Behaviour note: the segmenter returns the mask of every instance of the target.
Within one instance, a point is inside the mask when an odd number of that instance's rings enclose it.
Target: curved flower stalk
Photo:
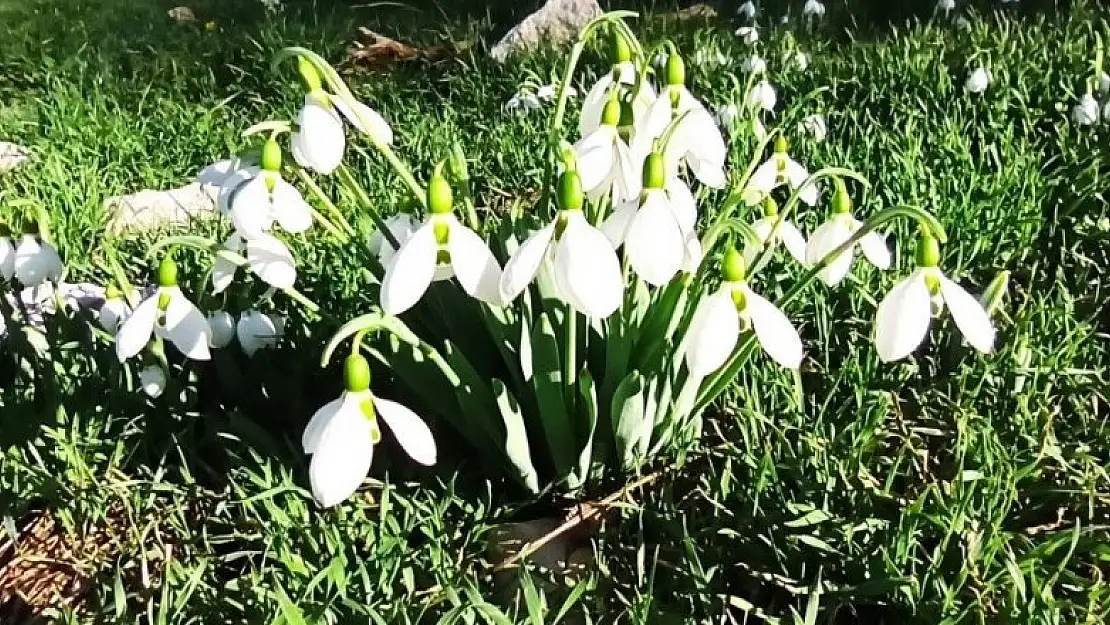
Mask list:
[[[671,171],[677,171],[683,162],[701,183],[713,188],[723,188],[727,182],[724,166],[727,155],[727,148],[720,130],[712,116],[685,86],[685,68],[681,56],[672,52],[668,58],[665,71],[667,83],[647,113],[642,125],[637,129],[634,152],[646,155],[653,140],[662,136],[674,120],[678,120],[671,130],[672,135],[666,143],[664,153]]]
[[[740,333],[750,326],[764,351],[777,363],[787,368],[796,369],[800,367],[804,354],[800,337],[790,321],[775,305],[753,291],[748,285],[745,278],[746,269],[741,254],[733,248],[726,252],[722,266],[723,282],[715,293],[703,299],[691,321],[685,355],[686,363],[692,377],[703,378],[720,368],[727,362],[735,347]]]
[[[743,258],[746,268],[754,265],[760,255],[766,247],[776,248],[780,245],[784,246],[792,257],[803,265],[807,264],[806,251],[807,244],[804,236],[798,228],[784,216],[779,214],[778,205],[773,198],[769,196],[764,199],[762,204],[764,216],[752,223],[752,229],[759,239],[760,245],[746,244],[743,251]]]
[[[660,286],[667,283],[683,268],[700,264],[701,250],[695,230],[697,216],[694,198],[681,180],[672,177],[664,190],[665,168],[663,155],[653,151],[645,160],[643,178],[645,188],[640,197],[624,203],[611,214],[602,226],[602,230],[617,248],[623,245],[629,262],[634,271],[649,284]]]
[[[623,294],[623,281],[619,261],[609,240],[586,219],[582,210],[584,199],[578,174],[571,169],[560,175],[558,198],[560,210],[553,221],[532,235],[519,247],[506,264],[500,282],[500,296],[506,304],[518,297],[533,280],[545,262],[550,264],[558,296],[576,311],[593,318],[607,318],[619,308]]]
[[[989,315],[979,301],[957,284],[946,277],[937,266],[939,259],[939,242],[927,232],[919,237],[916,258],[918,269],[905,279],[895,285],[878,306],[875,324],[875,343],[881,360],[888,363],[909,356],[921,343],[928,332],[933,317],[938,315],[947,307],[964,338],[976,349],[985,353],[992,351],[995,338],[995,331]]]
[[[816,264],[852,238],[864,225],[851,215],[851,201],[843,184],[838,181],[833,200],[833,212],[829,219],[814,231],[805,252],[805,259],[808,264]],[[865,258],[878,269],[889,269],[891,262],[891,256],[885,240],[879,233],[872,231],[863,235],[858,242],[830,261],[818,274],[819,278],[830,287],[840,283],[850,273],[856,247],[860,248]]]
[[[611,71],[600,77],[587,93],[583,103],[579,123],[579,133],[582,138],[593,134],[602,124],[602,120],[607,104],[614,95],[622,102],[627,97],[631,104],[636,119],[642,118],[655,99],[655,92],[646,81],[639,80],[638,72],[632,60],[632,50],[624,36],[614,29],[611,40],[611,48],[612,64]]]
[[[786,138],[780,135],[775,141],[774,152],[770,158],[754,170],[747,183],[744,193],[749,205],[759,202],[776,188],[785,185],[793,191],[800,189],[799,198],[810,206],[817,204],[819,192],[815,183],[805,184],[809,176],[808,170],[790,157],[787,152],[788,144]]]
[[[115,338],[117,355],[121,363],[141,352],[149,342],[153,335],[169,341],[186,357],[193,360],[210,360],[210,330],[206,317],[179,289],[177,279],[177,264],[168,256],[161,261],[158,271],[158,289],[136,307],[132,313],[120,326]]]
[[[606,103],[601,123],[595,131],[579,140],[573,147],[584,190],[593,201],[610,193],[615,202],[636,196],[640,190],[639,180],[636,175],[633,157],[628,146],[618,132],[617,125],[620,120],[620,104],[615,95]]]
[[[441,172],[442,166],[438,166],[428,185],[429,216],[421,226],[404,242],[386,270],[381,289],[381,305],[388,314],[399,315],[417,303],[433,281],[457,278],[466,293],[492,306],[501,306],[498,284],[501,278],[501,269],[492,253],[480,236],[462,223],[452,213],[452,190]]]
[[[307,59],[298,56],[298,69],[308,91],[304,104],[296,117],[297,131],[291,135],[291,151],[296,161],[302,166],[322,174],[331,174],[342,161],[345,149],[344,120],[360,132],[370,136],[375,142],[387,145],[393,143],[393,131],[383,117],[367,105],[353,99],[349,104],[345,99],[329,93],[323,89],[319,73]]]
[[[369,390],[371,377],[369,365],[362,355],[353,354],[346,359],[344,369],[344,391],[339,398],[321,407],[313,416],[303,432],[302,445],[305,453],[312,456],[309,473],[313,496],[321,506],[330,507],[339,504],[354,494],[369,472],[375,447],[382,439],[378,416],[385,422],[404,451],[416,462],[428,466],[435,465],[437,454],[435,440],[429,428],[417,414],[401,404],[377,397]]]
[[[300,233],[309,229],[313,222],[312,210],[296,188],[281,177],[281,150],[272,136],[263,147],[262,169],[253,178],[239,186],[230,204],[230,218],[240,236],[247,239],[258,237],[272,229],[275,222],[289,233]]]

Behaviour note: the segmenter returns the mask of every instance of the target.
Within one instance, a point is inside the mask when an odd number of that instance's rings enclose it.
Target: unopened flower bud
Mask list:
[[[560,210],[581,210],[584,203],[584,193],[579,175],[574,171],[569,170],[563,172],[558,179],[557,200]]]
[[[369,365],[366,359],[362,356],[358,354],[352,354],[345,359],[344,366],[344,378],[345,390],[348,392],[363,392],[369,389],[371,378],[371,373]]]
[[[305,85],[307,91],[312,92],[322,89],[321,79],[317,70],[310,60],[304,57],[298,57],[298,71]]]
[[[919,238],[916,250],[916,266],[924,268],[935,267],[939,264],[940,252],[939,242],[934,237],[929,234],[922,234]]]
[[[663,188],[665,181],[665,175],[664,158],[660,152],[652,151],[645,160],[644,165],[642,182],[645,189],[659,189]]]
[[[434,214],[448,214],[452,211],[453,203],[453,194],[450,185],[442,173],[442,164],[437,167],[430,180],[428,186],[428,208]]]
[[[265,170],[275,172],[280,171],[282,163],[282,152],[280,146],[274,137],[270,137],[265,143],[262,150],[261,165]]]
[[[668,56],[665,68],[666,78],[667,85],[683,85],[685,82],[685,67],[682,58],[675,51]]]

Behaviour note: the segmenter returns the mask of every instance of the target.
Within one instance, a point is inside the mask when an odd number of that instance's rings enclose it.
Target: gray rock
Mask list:
[[[29,149],[23,146],[17,144],[4,141],[0,141],[0,174],[6,173],[22,165],[28,161],[31,154]]]
[[[603,12],[596,0],[547,0],[542,7],[528,16],[508,32],[491,50],[491,58],[503,63],[510,55],[530,50],[542,45],[558,45],[574,39],[582,27]]]
[[[144,190],[134,194],[109,198],[105,203],[105,209],[109,216],[110,231],[121,232],[127,230],[147,230],[172,225],[182,224],[214,214],[220,187],[195,182],[179,188],[167,190]]]

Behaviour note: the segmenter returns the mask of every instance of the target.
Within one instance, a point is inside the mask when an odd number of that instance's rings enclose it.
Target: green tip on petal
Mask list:
[[[431,178],[428,185],[428,208],[434,214],[447,214],[452,211],[453,203],[453,192],[447,180],[442,173],[442,162],[436,169]]]
[[[158,267],[158,283],[160,287],[174,287],[178,285],[178,266],[171,256],[166,256],[161,261]]]
[[[628,41],[618,29],[614,28],[610,30],[611,44],[611,57],[613,66],[625,62],[630,61],[632,57],[632,50]]]
[[[649,189],[659,189],[663,188],[665,180],[665,172],[663,155],[657,151],[652,151],[645,160],[642,180],[644,188]]]
[[[723,279],[728,282],[739,282],[744,280],[746,275],[746,266],[742,254],[738,252],[735,248],[730,248],[725,254],[722,263],[722,269]]]
[[[778,215],[779,211],[779,207],[776,201],[769,195],[766,195],[762,201],[763,213],[765,217],[773,217]]]
[[[558,180],[557,199],[560,210],[581,210],[584,203],[584,194],[580,178],[576,171],[568,170],[562,173]]]
[[[668,55],[665,67],[666,80],[668,85],[684,85],[686,75],[684,62],[680,55],[673,51]]]
[[[282,151],[280,146],[274,137],[270,137],[263,146],[261,160],[262,167],[266,170],[275,172],[280,171],[282,163]]]
[[[361,354],[351,354],[344,360],[344,387],[347,392],[363,392],[369,389],[371,378],[371,373],[369,365],[366,359]]]
[[[308,92],[313,92],[322,89],[321,79],[317,70],[310,60],[302,56],[297,58],[298,72]]]
[[[783,135],[779,135],[775,140],[774,147],[774,153],[785,154],[788,152],[789,142],[787,138]]]
[[[938,265],[940,256],[940,248],[939,243],[934,237],[924,232],[919,238],[916,250],[916,263],[918,267],[927,268],[935,267]]]

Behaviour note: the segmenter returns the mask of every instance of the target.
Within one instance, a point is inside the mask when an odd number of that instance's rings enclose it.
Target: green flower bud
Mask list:
[[[742,255],[734,248],[730,248],[725,254],[722,263],[722,271],[723,279],[728,282],[739,282],[744,280],[746,275],[746,266]]]
[[[631,47],[620,31],[614,28],[610,31],[611,41],[611,58],[613,66],[625,62],[630,61],[632,57],[632,52]]]
[[[433,174],[428,185],[428,206],[430,211],[434,214],[447,214],[451,213],[453,205],[453,195],[452,190],[447,180],[442,174],[441,167],[437,166],[436,170]]]
[[[613,89],[610,96],[605,105],[602,115],[601,124],[609,126],[615,126],[619,124],[621,117],[621,106],[617,89]]]
[[[276,172],[280,171],[282,163],[282,151],[280,146],[274,137],[270,137],[265,143],[262,150],[261,163],[264,170]]]
[[[776,137],[774,145],[774,153],[785,154],[788,153],[789,143],[786,137],[782,135]]]
[[[165,256],[161,261],[159,265],[157,274],[158,280],[159,287],[174,287],[178,285],[178,267],[175,261],[169,256]]]
[[[581,210],[584,203],[584,193],[579,175],[574,171],[569,170],[563,172],[558,179],[557,196],[558,207],[562,210]]]
[[[348,392],[362,392],[369,389],[371,378],[371,371],[367,360],[359,354],[351,354],[344,360],[344,378],[345,390]]]
[[[642,182],[645,189],[659,189],[663,188],[665,181],[664,159],[660,152],[652,151],[645,160],[644,165]]]
[[[916,265],[923,268],[935,267],[939,264],[940,252],[939,242],[935,238],[928,234],[922,234],[919,238],[916,250]]]
[[[672,52],[667,59],[665,67],[666,81],[668,85],[684,85],[685,81],[685,68],[683,60],[676,52]]]
[[[321,79],[317,70],[313,64],[306,57],[298,57],[298,71],[305,85],[307,91],[312,92],[322,89]]]
[[[778,215],[779,209],[777,202],[769,195],[764,198],[762,203],[763,211],[765,217],[773,217]]]

